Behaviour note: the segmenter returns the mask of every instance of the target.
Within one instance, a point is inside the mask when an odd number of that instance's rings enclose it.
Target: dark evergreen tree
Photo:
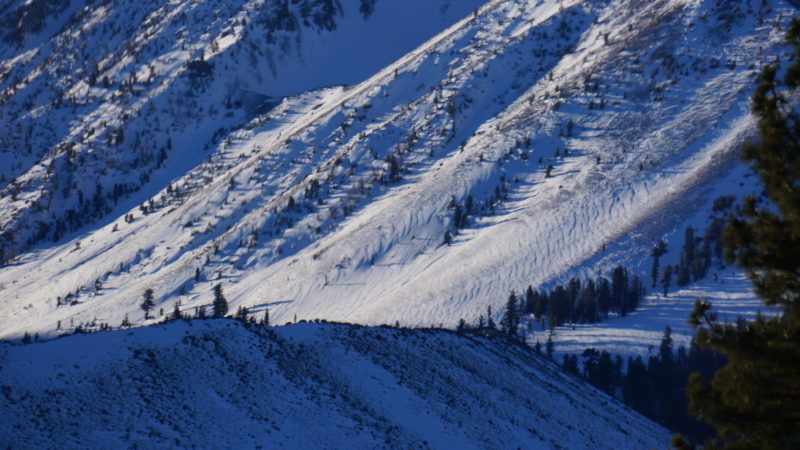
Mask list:
[[[666,298],[670,286],[673,273],[673,267],[667,264],[664,268],[661,281],[663,289],[663,294]]]
[[[261,323],[263,326],[269,326],[270,324],[269,309],[267,308],[265,308],[265,312]]]
[[[448,246],[451,245],[452,241],[452,235],[450,231],[451,230],[446,230],[444,234],[444,236],[443,243]]]
[[[657,284],[660,273],[660,257],[666,253],[666,244],[663,240],[659,240],[659,241],[653,248],[651,254],[653,258],[652,269],[651,268],[652,287],[655,288]]]
[[[781,309],[780,316],[733,323],[720,323],[715,320],[708,302],[698,301],[691,320],[698,328],[696,337],[700,345],[723,353],[728,359],[727,365],[716,373],[709,384],[698,374],[692,374],[687,389],[690,400],[690,409],[696,416],[713,425],[726,445],[731,448],[800,448],[800,118],[789,99],[796,96],[800,81],[800,19],[794,18],[787,36],[793,48],[792,63],[787,69],[784,81],[789,90],[782,89],[777,66],[768,66],[762,71],[753,100],[753,112],[758,120],[760,143],[746,146],[743,156],[759,176],[767,202],[749,195],[730,220],[723,237],[726,259],[745,269],[763,303]],[[677,436],[673,443],[680,448],[691,447],[684,439]],[[719,446],[709,442],[707,448]]]
[[[598,298],[598,307],[603,318],[607,318],[609,314],[610,307],[611,291],[610,284],[608,279],[603,277],[598,284],[598,290],[597,294]]]
[[[553,330],[557,326],[562,325],[568,316],[567,294],[563,286],[557,285],[555,289],[549,295],[548,313],[547,317],[549,330]]]
[[[457,333],[462,334],[467,330],[467,325],[466,321],[462,318],[461,318],[458,323],[456,330]]]
[[[219,318],[224,317],[228,311],[228,304],[225,298],[223,293],[221,284],[217,284],[213,289],[214,296],[213,305],[213,318]]]
[[[581,323],[588,322],[593,322],[593,319],[589,317],[590,313],[590,310],[594,304],[594,300],[592,292],[593,290],[593,283],[591,290],[588,282],[586,283],[579,292],[577,301],[576,316],[576,321]]]
[[[694,230],[691,226],[685,229],[684,244],[680,257],[680,262],[678,266],[678,270],[676,284],[679,286],[687,286],[692,280],[693,267],[695,260],[695,245]]]
[[[515,336],[518,327],[519,319],[517,308],[517,299],[516,294],[512,291],[506,303],[501,325],[504,333],[509,337]]]
[[[249,314],[248,308],[244,306],[239,306],[235,315],[236,319],[241,321],[246,322]]]
[[[153,289],[149,288],[145,290],[143,296],[143,300],[141,304],[140,303],[140,307],[145,313],[145,320],[149,319],[149,311],[155,306],[154,299],[154,293]]]
[[[567,298],[567,305],[568,309],[566,319],[573,323],[577,323],[581,321],[578,304],[578,299],[581,288],[581,282],[576,278],[570,278],[566,288]]]
[[[572,375],[576,376],[580,376],[580,371],[579,369],[577,356],[575,355],[563,354],[563,360],[562,367],[565,372]]]
[[[623,307],[627,302],[628,287],[627,272],[625,268],[618,266],[612,271],[611,290],[611,310],[621,315]]]
[[[528,314],[534,314],[536,310],[536,295],[531,285],[529,285],[526,290],[525,295],[524,311]]]
[[[638,275],[635,275],[631,281],[629,285],[628,300],[626,304],[626,308],[623,312],[623,316],[629,312],[634,311],[638,307],[640,299],[644,296],[645,289],[641,280]]]

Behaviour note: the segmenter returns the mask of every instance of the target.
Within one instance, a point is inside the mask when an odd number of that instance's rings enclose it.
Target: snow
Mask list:
[[[411,447],[450,448],[658,448],[670,439],[667,431],[520,346],[506,341],[456,335],[445,331],[416,331],[329,324],[299,324],[276,328],[246,327],[229,319],[171,323],[130,330],[71,336],[52,341],[21,346],[0,345],[0,444],[37,448],[58,441],[63,447],[138,445],[154,446],[339,448]]]
[[[788,54],[782,30],[797,10],[790,1],[636,0],[378,0],[374,14],[364,19],[355,0],[339,0],[332,14],[314,22],[324,2],[144,0],[84,8],[72,3],[18,45],[0,43],[0,248],[14,259],[0,270],[0,384],[0,444],[37,448],[57,441],[68,447],[153,446],[351,448],[658,448],[667,444],[670,434],[519,345],[439,330],[395,329],[379,325],[452,328],[463,318],[473,324],[491,305],[498,319],[509,293],[608,274],[618,264],[649,281],[651,247],[662,238],[669,245],[661,265],[677,263],[685,227],[705,230],[715,198],[757,191],[757,179],[737,160],[742,145],[756,135],[749,99],[761,67]],[[552,334],[557,358],[592,347],[624,356],[651,354],[669,325],[676,345],[688,345],[692,330],[686,321],[697,298],[709,299],[724,320],[774,313],[761,305],[741,271],[716,264],[708,278],[663,294],[653,288],[635,312],[596,324],[558,326]],[[275,328],[247,327],[228,319],[161,323],[176,305],[187,316],[209,305],[219,284],[234,311],[243,305],[259,318],[268,310]],[[549,332],[527,317],[527,343],[544,342]],[[146,288],[154,290],[156,307],[147,321],[139,306]],[[120,200],[92,210],[98,186],[106,200],[121,186]],[[456,227],[454,203],[464,211],[469,198],[474,203],[465,226]],[[52,238],[55,227],[70,216],[81,225]],[[106,324],[115,331],[65,336],[79,327],[93,332]],[[48,342],[13,345],[26,332]],[[372,326],[295,323],[318,319]],[[15,0],[2,7],[8,12],[25,2]]]
[[[170,136],[174,146],[163,167],[150,173],[140,166],[123,175],[103,165],[112,160],[125,168],[128,147],[107,147],[97,136],[77,147],[86,161],[74,173],[59,168],[57,182],[44,183],[51,155],[21,174],[15,167],[2,171],[26,186],[14,201],[7,186],[0,202],[1,221],[22,233],[33,229],[37,198],[56,196],[47,212],[59,213],[78,203],[74,195],[62,200],[52,186],[82,185],[89,199],[98,179],[109,189],[117,179],[135,180],[147,172],[151,180],[101,218],[51,244],[40,244],[0,270],[0,338],[19,338],[25,331],[51,337],[77,325],[119,324],[126,315],[136,324],[148,324],[138,307],[144,290],[153,288],[158,308],[169,312],[178,301],[185,312],[210,303],[212,287],[221,283],[232,308],[269,309],[275,323],[317,318],[373,325],[398,322],[410,326],[454,326],[461,317],[472,322],[492,304],[497,312],[510,291],[555,284],[571,277],[604,273],[620,263],[645,276],[653,241],[672,240],[666,260],[677,258],[678,237],[686,225],[703,226],[710,205],[718,195],[748,192],[755,184],[737,162],[738,149],[755,134],[748,101],[757,72],[764,64],[786,53],[781,28],[794,9],[788,2],[772,0],[769,12],[742,16],[724,33],[713,1],[654,1],[641,8],[638,1],[494,1],[471,13],[479,2],[378,2],[374,16],[364,21],[348,1],[334,32],[305,27],[297,35],[281,32],[276,45],[263,45],[264,33],[238,29],[237,21],[257,9],[257,3],[234,4],[203,21],[160,27],[153,25],[186,12],[191,19],[211,10],[207,3],[172,2],[161,10],[136,9],[137,39],[174,43],[174,33],[187,38],[161,52],[146,50],[162,74],[153,86],[140,82],[141,95],[115,102],[116,84],[93,106],[75,106],[81,113],[56,110],[50,119],[75,121],[62,129],[65,135],[82,136],[86,125],[96,126],[99,137],[118,124],[123,110],[137,116],[126,131],[126,142],[150,126],[157,132],[139,136],[149,162]],[[656,307],[606,326],[645,330],[617,347],[639,352],[664,330]],[[208,87],[188,96],[184,63],[197,58],[201,50],[216,67]],[[485,213],[471,213],[468,227],[454,231],[451,198],[462,205],[470,194]],[[147,60],[111,56],[109,74],[118,83],[133,69],[144,75]],[[390,183],[375,181],[387,171],[390,154],[402,160],[402,180]],[[225,110],[226,95],[245,100],[249,91],[257,107]],[[245,55],[253,45],[264,53],[253,66],[244,65]],[[490,203],[504,179],[508,197]],[[708,297],[724,300],[735,293],[710,290]],[[417,16],[426,18],[413,33],[404,33]],[[154,211],[143,215],[138,206],[153,200]],[[684,307],[669,319],[680,329]],[[455,234],[452,246],[442,244],[447,229]],[[577,346],[591,343],[591,337],[574,337]],[[275,104],[268,112],[260,108],[267,97]],[[305,198],[316,182],[320,195]],[[70,294],[72,305],[56,304]],[[410,38],[390,44],[398,33]],[[298,207],[286,212],[291,197]]]

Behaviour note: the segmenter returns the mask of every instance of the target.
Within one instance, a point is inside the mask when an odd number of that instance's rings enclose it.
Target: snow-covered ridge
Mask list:
[[[794,8],[787,2],[775,0],[762,5],[746,1],[495,1],[457,21],[421,46],[356,85],[315,90],[287,98],[268,112],[243,107],[220,126],[197,125],[216,143],[204,161],[190,169],[159,172],[170,179],[156,196],[137,200],[57,244],[18,256],[15,264],[0,270],[0,336],[19,336],[25,331],[53,334],[58,324],[120,323],[127,313],[134,322],[142,316],[137,307],[146,288],[155,290],[158,308],[190,310],[210,303],[212,286],[222,284],[232,306],[269,307],[276,322],[318,318],[374,324],[383,323],[454,325],[459,318],[474,319],[490,304],[499,305],[511,290],[550,283],[569,274],[590,274],[621,263],[640,270],[654,240],[669,236],[714,200],[717,182],[742,191],[752,184],[734,170],[738,148],[753,132],[748,99],[758,70],[782,54],[782,26]],[[184,108],[194,109],[217,91],[207,87],[206,94],[185,100]],[[183,121],[183,116],[155,111],[153,118]],[[194,66],[202,91],[204,64]],[[443,245],[446,230],[454,236],[452,245]],[[466,212],[467,219],[456,223],[456,211]],[[238,74],[232,63],[224,73]],[[377,20],[382,1],[370,19]]]
[[[126,331],[71,336],[53,341],[22,346],[0,345],[0,445],[39,447],[57,442],[63,448],[135,446],[221,447],[364,448],[554,448],[633,449],[665,447],[670,435],[667,431],[586,384],[561,372],[557,367],[526,348],[505,340],[456,335],[451,332],[358,327],[332,324],[299,324],[271,329],[227,320],[170,323]]]

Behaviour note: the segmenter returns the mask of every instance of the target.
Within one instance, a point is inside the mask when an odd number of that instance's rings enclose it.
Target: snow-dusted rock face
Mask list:
[[[200,448],[450,448],[564,448],[621,449],[664,448],[670,433],[577,379],[563,374],[555,365],[506,340],[463,337],[444,331],[418,331],[325,324],[300,324],[270,329],[228,320],[172,323],[125,331],[72,336],[48,342],[21,346],[0,345],[0,445],[16,447],[107,448],[125,446]]]
[[[34,32],[0,50],[1,105],[5,180],[0,201],[0,242],[9,265],[0,269],[0,337],[20,337],[24,331],[53,334],[58,326],[119,325],[125,315],[142,324],[139,306],[144,290],[154,289],[157,311],[210,305],[212,287],[221,284],[232,306],[270,307],[275,322],[315,318],[372,324],[453,325],[461,318],[473,320],[517,289],[607,269],[620,262],[642,273],[653,240],[679,234],[684,224],[701,220],[715,196],[750,189],[753,182],[736,164],[738,148],[754,131],[748,101],[759,69],[783,55],[783,29],[796,7],[785,1],[725,0],[491,1],[476,9],[478,2],[378,1],[369,15],[354,1],[303,3],[216,2],[98,3],[89,9],[70,4]],[[396,35],[413,37],[395,46]]]

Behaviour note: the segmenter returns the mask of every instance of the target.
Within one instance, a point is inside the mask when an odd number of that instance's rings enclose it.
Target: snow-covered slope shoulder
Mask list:
[[[271,448],[380,448],[663,448],[670,433],[587,385],[560,372],[557,367],[532,353],[528,348],[504,340],[462,336],[447,331],[357,327],[349,325],[304,323],[275,329],[228,320],[171,323],[125,331],[80,335],[24,346],[0,345],[0,445],[27,448],[45,446],[110,448],[125,445],[246,448],[261,444]]]

